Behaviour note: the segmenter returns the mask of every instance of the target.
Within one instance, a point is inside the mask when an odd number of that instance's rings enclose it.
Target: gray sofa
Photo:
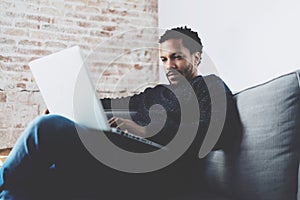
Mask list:
[[[235,98],[242,126],[242,132],[239,138],[234,138],[232,148],[225,150],[219,150],[211,152],[203,159],[199,159],[197,164],[192,166],[196,168],[193,172],[193,181],[189,178],[183,179],[184,183],[191,183],[194,187],[187,193],[181,193],[182,195],[177,195],[173,198],[163,200],[300,200],[300,195],[298,191],[300,188],[299,183],[300,123],[300,71],[296,71],[279,77],[260,85],[245,90],[235,94]],[[146,194],[140,196],[143,200],[148,199]],[[130,199],[124,196],[124,200]]]
[[[245,90],[235,94],[235,98],[237,105],[242,125],[242,133],[240,139],[234,142],[234,147],[228,151],[212,151],[206,158],[199,161],[198,179],[203,183],[199,185],[199,193],[184,197],[184,200],[200,199],[209,200],[223,200],[227,199],[248,200],[300,200],[299,188],[299,167],[300,133],[300,86],[299,75],[300,71],[296,71],[279,77],[260,85]]]
[[[139,199],[186,200],[300,200],[300,194],[297,193],[300,188],[298,184],[299,180],[300,122],[300,71],[289,73],[262,84],[245,90],[235,94],[235,98],[242,126],[242,131],[238,138],[233,138],[232,146],[226,150],[219,150],[210,152],[204,159],[199,159],[197,164],[188,167],[193,175],[175,179],[174,185],[181,185],[175,189],[170,187],[174,196],[166,198],[153,197],[141,194]],[[187,187],[181,190],[181,186]],[[124,199],[131,199],[124,196]],[[151,187],[149,190],[151,194]]]

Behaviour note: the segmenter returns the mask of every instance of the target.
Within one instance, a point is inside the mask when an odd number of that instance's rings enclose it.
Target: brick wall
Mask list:
[[[0,0],[0,7],[0,136],[0,148],[11,147],[29,122],[39,115],[46,108],[28,66],[29,61],[74,45],[78,45],[82,48],[84,56],[88,58],[88,65],[97,87],[100,97],[109,97],[124,96],[141,91],[148,85],[158,82],[157,52],[152,50],[156,45],[158,36],[153,29],[146,29],[142,27],[157,27],[157,0],[36,0]]]

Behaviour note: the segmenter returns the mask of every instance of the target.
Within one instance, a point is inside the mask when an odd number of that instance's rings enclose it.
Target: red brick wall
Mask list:
[[[46,108],[28,66],[29,61],[74,45],[79,45],[82,49],[85,57],[89,55],[90,70],[97,87],[100,97],[109,96],[109,97],[124,96],[141,91],[148,83],[154,83],[158,82],[157,53],[151,50],[157,42],[157,34],[150,29],[140,29],[144,27],[157,27],[157,0],[37,0],[14,1],[8,0],[0,0],[0,7],[0,136],[0,148],[11,147],[29,122],[39,115]]]

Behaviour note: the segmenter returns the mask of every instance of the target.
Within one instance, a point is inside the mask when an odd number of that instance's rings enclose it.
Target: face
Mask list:
[[[184,78],[188,80],[189,81],[193,78],[197,76],[197,68],[200,61],[201,54],[198,52],[191,54],[189,50],[185,47],[183,46],[182,41],[181,39],[170,39],[165,41],[160,44],[160,57],[163,64],[166,75],[171,85],[172,84],[177,84],[181,82]]]

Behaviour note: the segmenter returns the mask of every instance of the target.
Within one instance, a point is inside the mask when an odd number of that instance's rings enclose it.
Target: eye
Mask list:
[[[162,57],[161,60],[162,62],[166,62],[168,60],[166,58]]]
[[[179,55],[174,55],[173,54],[172,59],[180,60],[183,59],[183,56]]]
[[[179,55],[176,55],[174,58],[178,60],[179,60],[183,59],[183,57]]]

